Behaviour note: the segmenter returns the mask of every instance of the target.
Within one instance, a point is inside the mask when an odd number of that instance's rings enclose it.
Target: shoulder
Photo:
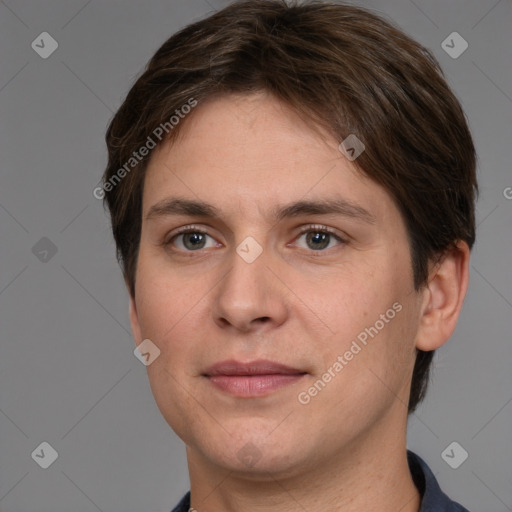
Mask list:
[[[450,499],[441,489],[434,475],[425,461],[411,451],[407,451],[407,456],[410,470],[414,481],[422,497],[420,512],[470,512],[458,503]]]
[[[189,512],[190,506],[190,492],[187,492],[181,500],[171,512]]]

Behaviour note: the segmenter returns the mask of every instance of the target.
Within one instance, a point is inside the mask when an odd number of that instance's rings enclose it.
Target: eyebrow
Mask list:
[[[304,215],[324,215],[335,214],[362,221],[372,224],[376,222],[376,217],[367,210],[361,206],[341,198],[329,199],[310,201],[298,201],[287,205],[275,207],[271,212],[272,216],[276,221],[280,221],[286,218],[298,217]],[[205,202],[180,198],[169,198],[158,202],[151,207],[146,216],[146,220],[175,215],[194,216],[210,218],[221,218],[221,211],[214,206]]]

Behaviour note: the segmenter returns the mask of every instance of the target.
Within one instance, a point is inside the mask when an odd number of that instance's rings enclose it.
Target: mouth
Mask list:
[[[212,385],[221,390],[234,396],[247,398],[264,396],[276,391],[279,389],[292,384],[303,378],[307,372],[278,363],[266,360],[260,360],[244,363],[233,360],[228,360],[216,364],[211,367],[203,374],[209,381]]]

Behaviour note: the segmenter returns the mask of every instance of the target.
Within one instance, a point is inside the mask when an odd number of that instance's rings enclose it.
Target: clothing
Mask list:
[[[449,499],[442,491],[434,475],[426,463],[419,456],[408,450],[407,453],[408,462],[413,480],[422,498],[419,512],[470,512],[457,503]],[[189,512],[190,504],[190,492],[188,492],[179,503],[171,512]]]

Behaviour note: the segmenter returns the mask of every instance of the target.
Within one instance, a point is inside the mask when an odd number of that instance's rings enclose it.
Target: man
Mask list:
[[[172,36],[155,54],[108,127],[109,160],[103,187],[130,301],[130,318],[136,344],[146,356],[149,381],[158,407],[168,423],[186,444],[191,489],[174,511],[342,511],[421,512],[466,510],[445,496],[424,461],[406,449],[407,417],[424,397],[432,354],[453,334],[468,285],[469,252],[474,242],[475,148],[462,110],[430,53],[380,17],[354,6],[321,3],[290,5],[280,1],[260,0],[236,3]]]

